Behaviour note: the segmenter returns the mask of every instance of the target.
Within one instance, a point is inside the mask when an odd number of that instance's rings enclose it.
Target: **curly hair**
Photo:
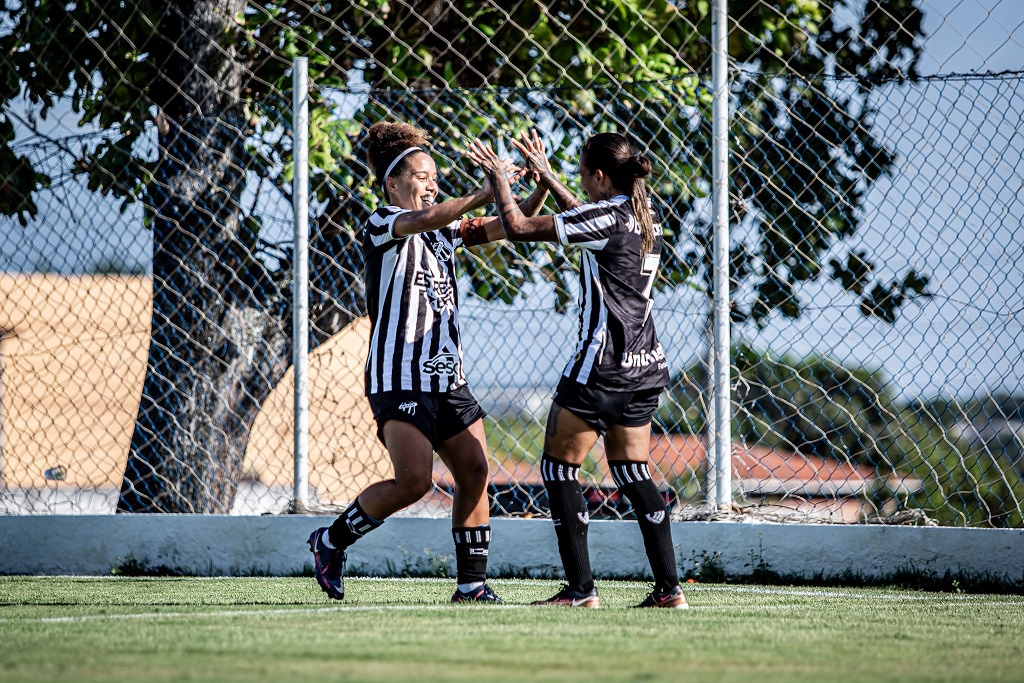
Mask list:
[[[383,188],[385,180],[383,175],[388,167],[402,152],[411,147],[423,147],[428,141],[428,136],[426,132],[416,127],[406,123],[386,122],[377,122],[370,127],[367,133],[367,155],[370,168]],[[401,173],[410,155],[401,160],[397,167],[393,169],[392,174]]]
[[[614,187],[630,192],[632,206],[641,230],[642,239],[641,254],[650,253],[654,239],[654,227],[645,180],[652,173],[652,162],[646,154],[638,153],[627,137],[617,133],[601,133],[586,139],[581,151],[581,160],[591,172],[601,169],[609,176]]]

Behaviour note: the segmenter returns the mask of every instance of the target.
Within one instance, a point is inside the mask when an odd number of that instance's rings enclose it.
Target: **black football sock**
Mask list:
[[[667,507],[663,497],[651,479],[650,471],[646,463],[626,461],[609,461],[608,465],[619,491],[629,499],[636,514],[643,538],[646,551],[655,580],[655,592],[666,592],[678,585],[678,573],[674,548],[671,535],[671,527]]]
[[[344,550],[371,531],[379,527],[384,522],[369,517],[362,509],[357,498],[335,521],[328,530],[328,539],[335,548]]]
[[[582,592],[588,592],[594,588],[594,582],[589,558],[588,541],[589,515],[578,477],[580,467],[554,458],[544,453],[541,464],[542,476],[546,487],[560,555],[568,584],[571,589]]]
[[[466,584],[485,581],[491,534],[491,528],[487,525],[473,527],[454,527],[452,531],[456,552],[457,574],[457,583]]]

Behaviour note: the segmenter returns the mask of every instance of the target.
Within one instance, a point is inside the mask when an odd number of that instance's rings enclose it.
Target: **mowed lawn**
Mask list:
[[[604,608],[597,610],[529,607],[526,602],[553,594],[559,584],[540,580],[493,580],[492,584],[508,603],[504,606],[450,605],[451,580],[349,578],[344,603],[329,603],[310,578],[84,578],[0,577],[0,681],[284,681],[387,681],[677,681],[1024,681],[1024,596],[946,594],[877,589],[764,587],[688,583],[691,610],[627,610],[644,596],[648,586],[633,582],[599,581]]]

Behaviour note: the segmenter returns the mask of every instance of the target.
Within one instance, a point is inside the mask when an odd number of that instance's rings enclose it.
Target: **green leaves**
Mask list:
[[[293,171],[289,136],[291,58],[307,55],[310,69],[310,168],[315,195],[349,231],[377,200],[359,144],[363,124],[386,118],[412,121],[430,130],[438,155],[450,154],[466,137],[501,141],[531,126],[541,126],[560,169],[576,168],[579,142],[596,131],[625,131],[641,142],[655,160],[654,192],[672,252],[658,287],[689,285],[710,294],[710,258],[693,244],[701,222],[693,220],[710,188],[710,1],[593,0],[561,11],[475,0],[434,3],[427,12],[383,0],[353,0],[321,5],[281,0],[262,0],[219,22],[214,40],[222,67],[238,67],[245,86],[238,92],[253,129],[246,132],[248,157],[235,161],[288,191]],[[858,26],[846,26],[836,18],[834,4],[811,0],[730,0],[730,58],[741,67],[732,84],[733,223],[753,230],[732,246],[734,320],[764,324],[774,314],[799,316],[798,284],[831,276],[873,316],[890,321],[909,298],[927,295],[927,278],[912,272],[887,284],[873,281],[874,263],[865,251],[836,257],[839,242],[857,233],[865,190],[893,167],[896,158],[872,129],[871,79],[914,68],[922,17],[913,0],[867,0]],[[14,98],[23,86],[42,112],[69,89],[76,111],[111,135],[81,153],[75,168],[95,191],[135,200],[150,181],[151,163],[133,141],[144,136],[149,119],[196,107],[183,95],[190,78],[207,67],[204,56],[184,54],[171,27],[176,3],[62,3],[40,0],[31,8],[9,10],[11,31],[0,39],[0,104]],[[529,259],[557,282],[565,268],[543,249],[533,246],[498,252],[465,268],[493,268],[493,274],[474,274],[481,295],[508,300],[530,279]],[[0,157],[7,180],[0,210],[24,220],[36,212],[32,194],[46,183],[0,128]],[[862,79],[857,93],[826,86],[822,73],[827,60]],[[442,166],[446,194],[459,194],[471,183],[454,158]],[[355,97],[353,75],[375,88],[367,104],[352,105]]]
[[[932,297],[931,293],[927,291],[928,277],[919,275],[915,270],[911,269],[900,279],[895,279],[887,283],[876,283],[869,293],[860,303],[860,310],[865,317],[876,317],[890,324],[895,322],[898,310],[906,303],[916,297],[925,298]]]

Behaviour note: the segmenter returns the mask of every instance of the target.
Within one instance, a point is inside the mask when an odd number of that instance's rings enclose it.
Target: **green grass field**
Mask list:
[[[875,589],[801,588],[687,584],[691,610],[629,610],[648,590],[644,583],[599,581],[604,607],[599,610],[528,607],[525,603],[554,593],[556,582],[535,580],[496,580],[491,583],[509,604],[489,607],[448,604],[453,582],[433,579],[348,579],[345,603],[329,603],[310,578],[74,578],[0,577],[0,681],[285,681],[475,681],[815,681],[1024,681],[1024,598],[1017,596],[947,594]]]

